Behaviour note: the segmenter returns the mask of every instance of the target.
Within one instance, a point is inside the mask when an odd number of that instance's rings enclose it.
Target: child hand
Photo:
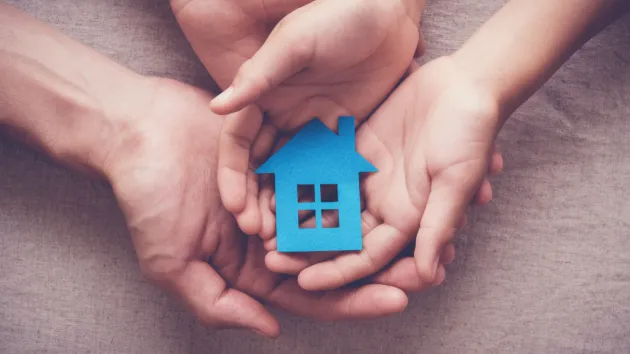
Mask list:
[[[403,82],[369,120],[360,127],[357,137],[357,151],[378,168],[379,172],[367,176],[363,183],[365,209],[362,214],[363,235],[363,250],[356,253],[344,253],[322,263],[314,264],[329,255],[315,254],[310,256],[283,254],[274,251],[267,254],[266,263],[271,270],[283,272],[295,272],[307,266],[299,275],[299,284],[307,290],[331,289],[352,282],[379,271],[415,239],[415,260],[418,274],[425,282],[433,283],[445,274],[440,262],[441,254],[463,222],[466,208],[470,202],[486,203],[493,197],[490,185],[485,178],[487,172],[496,173],[502,169],[502,157],[493,150],[495,135],[499,128],[499,111],[497,102],[480,87],[468,79],[451,58],[445,57],[426,64]]]
[[[400,80],[411,60],[419,40],[418,26],[420,9],[419,0],[393,0],[389,1],[363,0],[317,0],[297,9],[281,20],[258,51],[241,66],[230,87],[211,103],[212,110],[221,114],[234,113],[255,102],[265,113],[270,124],[261,131],[261,119],[225,119],[219,150],[219,186],[225,207],[235,214],[241,228],[247,233],[254,234],[260,230],[260,211],[256,199],[258,188],[249,164],[252,155],[263,156],[272,143],[277,130],[292,132],[316,116],[330,127],[336,128],[337,117],[350,114],[360,122],[368,116]]]

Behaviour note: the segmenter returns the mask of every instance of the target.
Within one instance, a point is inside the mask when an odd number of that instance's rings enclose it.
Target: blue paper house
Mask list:
[[[355,151],[354,117],[339,117],[338,135],[331,131],[317,118],[307,124],[288,142],[255,172],[259,174],[275,174],[277,251],[282,252],[337,251],[361,250],[362,246],[362,236],[359,179],[359,174],[363,172],[377,172],[376,168]],[[308,228],[301,226],[298,215],[301,210],[313,212],[316,220],[314,227]],[[322,225],[322,213],[338,215],[338,225]],[[299,200],[298,190],[314,193],[306,200]]]

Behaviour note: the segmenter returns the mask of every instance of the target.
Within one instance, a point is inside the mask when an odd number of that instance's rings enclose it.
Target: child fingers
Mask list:
[[[439,266],[438,274],[434,282],[427,282],[418,276],[414,259],[411,257],[406,257],[398,260],[371,278],[374,283],[392,286],[407,292],[420,292],[442,283],[445,277],[445,272],[443,264]]]
[[[419,275],[427,282],[433,282],[436,277],[442,250],[445,245],[452,240],[458,227],[459,221],[465,213],[467,207],[483,179],[483,168],[476,166],[474,170],[468,171],[467,176],[472,177],[462,180],[460,171],[446,172],[432,181],[431,188],[425,209],[422,216],[416,239],[416,247],[414,256]],[[477,180],[476,176],[479,176],[479,183]]]
[[[260,237],[265,241],[265,249],[267,249],[267,241],[271,240],[275,235],[275,215],[270,205],[274,194],[272,186],[273,179],[268,176],[262,176],[259,197],[259,206],[261,214],[262,223],[260,232],[259,233]]]
[[[492,175],[496,175],[502,171],[504,166],[504,161],[501,152],[499,151],[497,146],[495,145],[493,151],[491,155],[489,167],[489,173],[492,177]]]
[[[493,195],[492,187],[488,179],[484,179],[481,186],[475,195],[474,200],[474,204],[481,205],[485,205],[489,203],[492,199]]]
[[[245,209],[247,198],[248,170],[249,172],[250,150],[253,142],[260,129],[262,122],[262,114],[255,106],[251,106],[245,109],[227,117],[223,121],[221,132],[219,139],[218,170],[217,176],[220,195],[225,208],[232,213],[240,213]]]
[[[409,241],[409,237],[393,227],[386,224],[382,224],[376,227],[364,237],[363,248],[360,252],[346,253],[341,254],[331,260],[315,264],[303,270],[298,277],[298,281],[301,287],[307,290],[324,290],[337,288],[363,278],[376,272],[385,266],[401,252]]]
[[[277,134],[277,129],[271,124],[267,123],[263,123],[261,128],[254,141],[251,149],[252,159],[251,159],[255,166],[259,166],[269,157],[274,146]]]
[[[282,253],[275,251],[275,247],[266,256],[265,261],[268,269],[275,272],[289,274],[297,274],[304,269],[310,266],[331,258],[338,254],[338,252],[331,252],[295,253]],[[331,227],[335,224],[338,224],[338,215],[334,215],[331,213],[322,213],[322,223],[323,227]],[[315,218],[312,214],[308,219],[302,222],[301,226],[305,228],[311,228],[315,226]]]
[[[298,274],[303,269],[310,265],[308,258],[304,254],[290,253],[281,253],[275,250],[269,252],[265,257],[265,266],[271,271],[276,273],[291,274]]]
[[[261,229],[262,221],[261,210],[260,212],[258,197],[258,187],[257,176],[251,169],[247,173],[248,178],[247,181],[247,190],[245,207],[242,212],[234,214],[240,229],[245,233],[249,235],[255,235],[259,233]]]

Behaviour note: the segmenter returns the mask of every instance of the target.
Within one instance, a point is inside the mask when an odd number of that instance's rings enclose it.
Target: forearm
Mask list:
[[[512,0],[477,31],[453,56],[463,70],[482,88],[498,99],[501,107],[501,116],[504,121],[519,106],[525,101],[585,42],[628,10],[630,3],[625,0]]]
[[[0,3],[0,124],[25,134],[29,141],[46,151],[54,158],[70,165],[80,165],[102,172],[107,149],[116,133],[124,123],[124,119],[137,98],[132,94],[143,81],[140,76],[118,65],[92,50],[68,38],[51,28],[7,5]]]

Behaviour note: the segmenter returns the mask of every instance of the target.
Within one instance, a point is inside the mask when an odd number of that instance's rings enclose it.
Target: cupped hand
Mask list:
[[[222,119],[211,112],[208,106],[211,96],[187,85],[164,79],[149,79],[144,91],[147,99],[137,100],[135,112],[115,128],[119,130],[116,141],[107,157],[105,174],[111,183],[128,225],[143,273],[164,289],[181,299],[205,325],[218,328],[231,327],[247,328],[267,336],[278,336],[278,323],[262,304],[267,303],[300,315],[326,320],[371,318],[402,311],[408,302],[403,290],[419,290],[426,285],[417,277],[410,277],[406,274],[414,270],[409,258],[400,260],[365,285],[326,292],[307,292],[299,287],[295,278],[272,273],[264,265],[265,250],[260,239],[246,236],[238,231],[232,215],[222,207],[216,184],[217,142]],[[255,110],[247,114],[261,114]]]
[[[413,0],[315,0],[232,1],[220,0],[181,0],[172,2],[178,20],[191,44],[210,73],[225,91],[211,103],[213,111],[222,114],[233,113],[254,103],[264,111],[268,124],[261,130],[262,120],[254,118],[229,119],[224,123],[219,152],[219,186],[223,202],[227,209],[235,214],[240,227],[250,235],[260,231],[260,212],[257,200],[258,186],[252,171],[253,155],[265,156],[272,144],[277,131],[294,131],[316,116],[331,128],[336,127],[336,119],[342,115],[353,115],[359,123],[368,116],[392,90],[405,72],[418,46],[423,47],[419,37],[419,16],[425,1]]]
[[[271,270],[291,273],[300,271],[299,284],[306,289],[329,289],[338,287],[371,274],[386,266],[406,246],[415,241],[415,260],[417,275],[426,282],[431,283],[443,278],[444,270],[440,263],[441,254],[453,251],[448,245],[457,230],[465,221],[465,211],[470,202],[487,203],[492,197],[492,191],[485,175],[499,172],[503,166],[501,156],[493,147],[499,123],[499,111],[497,101],[471,80],[450,57],[444,57],[424,65],[403,82],[371,118],[359,128],[357,136],[357,150],[378,168],[378,172],[367,176],[362,183],[365,209],[362,214],[363,234],[363,250],[355,253],[295,255],[272,252],[267,256],[267,264]]]

